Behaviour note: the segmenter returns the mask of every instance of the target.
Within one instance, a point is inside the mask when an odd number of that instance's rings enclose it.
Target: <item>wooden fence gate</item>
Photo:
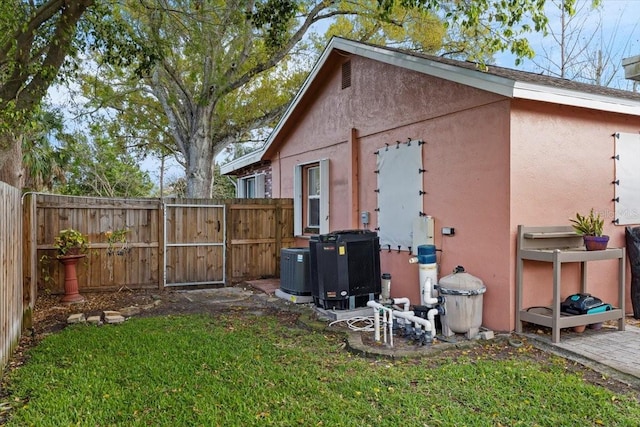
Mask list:
[[[164,227],[165,232],[164,245],[164,286],[181,286],[211,284],[226,284],[226,224],[225,205],[215,204],[191,204],[165,203],[164,208]],[[192,226],[198,223],[198,227]]]

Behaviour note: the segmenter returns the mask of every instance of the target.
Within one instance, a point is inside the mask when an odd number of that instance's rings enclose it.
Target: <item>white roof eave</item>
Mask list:
[[[262,155],[265,148],[264,147],[260,149],[247,154],[231,161],[220,166],[220,173],[223,175],[231,174],[233,172],[244,167],[248,166],[261,160]]]
[[[577,107],[593,109],[602,111],[635,115],[640,117],[640,102],[629,99],[582,92],[559,88],[552,88],[545,86],[528,83],[518,82],[514,89],[514,98],[524,99]]]

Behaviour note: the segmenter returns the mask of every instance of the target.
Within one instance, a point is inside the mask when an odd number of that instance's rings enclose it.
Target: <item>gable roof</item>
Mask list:
[[[291,103],[261,149],[255,151],[221,166],[221,174],[227,174],[260,160],[276,138],[291,115],[332,53],[336,50],[407,69],[497,94],[510,98],[531,100],[611,112],[640,116],[640,93],[610,88],[549,76],[490,65],[481,70],[476,63],[456,60],[349,40],[343,38],[333,37]]]

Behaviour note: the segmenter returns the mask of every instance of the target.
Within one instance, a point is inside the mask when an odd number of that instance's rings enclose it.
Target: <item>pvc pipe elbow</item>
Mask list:
[[[403,304],[404,306],[404,311],[408,311],[410,305],[410,301],[409,298],[404,297],[402,298],[394,298],[392,299],[394,304],[398,305]]]
[[[382,308],[383,306],[377,302],[373,300],[369,300],[367,303],[367,306],[372,308],[377,309]]]
[[[441,297],[436,297],[438,298],[425,298],[424,300],[424,304],[428,306],[433,305],[435,305],[441,302],[439,299]]]

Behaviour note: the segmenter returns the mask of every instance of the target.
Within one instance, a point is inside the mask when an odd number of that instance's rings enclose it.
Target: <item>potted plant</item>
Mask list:
[[[74,229],[64,229],[59,232],[54,241],[54,246],[58,252],[58,257],[70,255],[78,255],[86,253],[88,246],[88,239],[80,232]]]
[[[58,253],[57,258],[64,266],[65,281],[64,285],[65,289],[65,294],[61,300],[62,303],[72,304],[70,303],[84,302],[85,298],[79,294],[76,265],[81,258],[85,257],[88,247],[88,241],[87,237],[77,230],[71,229],[64,229],[59,232],[54,241],[54,246]]]
[[[577,233],[583,236],[586,249],[589,250],[602,250],[606,249],[610,237],[603,234],[604,219],[599,214],[595,214],[593,207],[590,211],[589,215],[581,215],[580,213],[576,213],[576,217],[574,219],[570,219],[572,226]]]

